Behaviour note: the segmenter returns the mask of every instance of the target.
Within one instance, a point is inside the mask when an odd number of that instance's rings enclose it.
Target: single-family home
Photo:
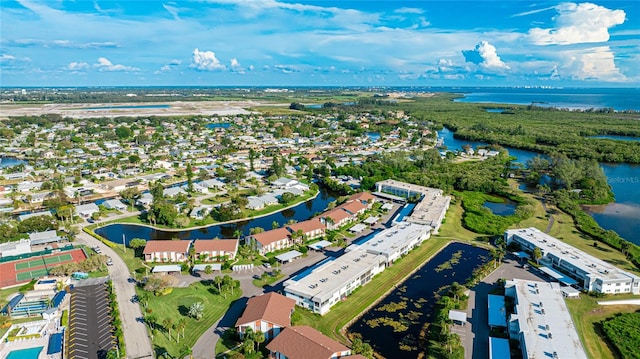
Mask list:
[[[270,351],[269,358],[282,359],[328,359],[348,357],[351,355],[351,350],[342,344],[324,335],[315,329],[308,326],[292,326],[286,328],[274,339],[265,347]]]
[[[296,180],[284,177],[282,177],[270,183],[275,187],[278,188],[287,188],[292,187],[298,184],[300,182]]]
[[[321,237],[325,235],[326,228],[325,224],[321,222],[318,218],[313,218],[305,221],[287,225],[287,228],[291,231],[292,235],[298,231],[302,231],[303,237],[309,240]]]
[[[189,240],[148,240],[143,252],[144,260],[147,262],[185,262],[188,258],[188,253],[191,243]]]
[[[90,203],[82,205],[76,206],[75,213],[79,216],[83,218],[88,218],[92,216],[94,212],[95,213],[99,212],[99,210],[98,206],[94,203]]]
[[[29,237],[32,246],[35,245],[50,243],[55,242],[60,242],[63,238],[58,236],[56,230],[51,230],[47,231],[30,233]]]
[[[150,193],[143,193],[136,201],[135,203],[137,206],[150,207],[153,202],[153,195]]]
[[[250,235],[248,240],[253,244],[255,244],[256,249],[262,254],[291,247],[293,244],[288,230],[284,228],[280,228]]]
[[[209,179],[198,182],[199,185],[210,189],[222,189],[226,186],[225,183],[220,181],[220,180],[213,178],[214,179]]]
[[[189,216],[197,220],[203,220],[212,210],[213,206],[209,205],[202,205],[200,206],[194,207],[191,211]]]
[[[295,307],[295,300],[284,296],[275,292],[270,293],[250,298],[247,302],[245,309],[241,317],[237,320],[236,325],[237,331],[241,337],[250,328],[255,332],[259,331],[263,332],[266,340],[270,340],[274,338],[280,333],[282,329],[291,325],[291,315]]]
[[[203,261],[209,261],[230,260],[235,258],[238,250],[238,239],[217,239],[215,240],[196,240],[194,243],[194,247],[197,258]]]
[[[170,187],[172,188],[168,188],[164,189],[163,194],[166,197],[175,197],[180,194],[182,194],[186,195],[187,193],[185,190],[180,187]]]
[[[122,211],[126,209],[126,205],[119,200],[117,199],[110,199],[112,200],[107,200],[103,202],[103,206],[107,209],[114,209],[120,211]]]
[[[38,212],[25,214],[21,215],[18,216],[18,221],[23,221],[29,218],[40,216],[47,216],[51,217],[52,215],[50,211],[41,211],[43,212]]]

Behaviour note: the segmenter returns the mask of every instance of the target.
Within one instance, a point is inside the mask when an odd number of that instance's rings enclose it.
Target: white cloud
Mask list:
[[[300,72],[301,70],[298,66],[292,65],[285,65],[279,64],[274,66],[275,69],[280,71],[283,73],[287,74],[289,73]]]
[[[68,40],[51,40],[29,39],[17,39],[15,40],[4,40],[1,42],[10,46],[25,47],[35,47],[40,46],[46,48],[58,48],[83,49],[116,48],[120,46],[117,42],[79,42]]]
[[[626,77],[619,70],[614,61],[614,54],[608,46],[593,47],[587,51],[582,50],[578,51],[571,50],[561,53],[561,57],[565,60],[558,71],[561,76],[581,80],[595,80],[615,82],[625,81]]]
[[[110,61],[104,57],[100,57],[97,64],[92,65],[100,71],[119,72],[133,72],[141,70],[135,67],[126,66],[121,64],[114,64]]]
[[[214,51],[200,51],[196,48],[193,52],[192,61],[190,67],[196,69],[200,71],[212,71],[225,70],[226,66],[222,64],[216,57]]]
[[[3,65],[9,66],[16,65],[22,65],[28,63],[32,61],[30,58],[26,57],[17,57],[13,55],[6,54],[2,54],[1,56],[0,54],[0,64]]]
[[[73,71],[81,71],[89,69],[89,64],[85,62],[72,62],[67,65],[67,69]]]
[[[404,14],[423,14],[424,12],[424,10],[419,8],[415,8],[404,7],[394,10],[395,13]]]
[[[545,45],[556,44],[563,45],[583,43],[606,42],[610,39],[609,28],[625,23],[626,17],[624,10],[611,10],[599,5],[588,3],[564,3],[555,7],[559,14],[554,19],[557,26],[549,29],[535,28],[529,29],[529,38],[532,43],[539,45]]]
[[[486,41],[482,41],[477,44],[473,50],[463,50],[462,53],[466,61],[478,65],[485,70],[494,71],[510,70],[510,67],[503,62],[498,55],[495,47]]]

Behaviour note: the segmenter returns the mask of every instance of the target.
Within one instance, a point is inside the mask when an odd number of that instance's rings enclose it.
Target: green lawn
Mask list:
[[[229,292],[226,299],[222,296],[217,294],[217,289],[213,284],[209,285],[202,282],[196,282],[185,288],[174,288],[171,294],[157,297],[153,296],[149,299],[148,308],[152,308],[152,313],[157,319],[157,330],[153,338],[153,345],[157,356],[166,351],[173,357],[177,357],[181,348],[185,345],[192,347],[202,334],[214,324],[228,309],[233,301],[241,296],[241,290],[235,289],[233,297]],[[171,330],[171,339],[169,333],[164,329],[163,322],[167,317],[171,319],[175,325],[182,318],[186,318],[187,324],[184,334],[184,338],[180,337],[180,343],[177,342],[175,330]],[[189,306],[196,302],[202,302],[204,306],[204,315],[201,320],[197,321],[187,315]]]
[[[439,237],[460,240],[470,242],[482,241],[478,239],[483,236],[467,229],[462,226],[462,216],[464,211],[459,200],[456,203],[452,203],[446,214],[446,216],[439,230],[438,238]]]
[[[378,299],[382,297],[396,284],[401,282],[411,273],[427,261],[448,243],[448,239],[433,237],[423,243],[403,258],[378,275],[369,283],[358,289],[344,301],[337,304],[331,308],[330,312],[323,316],[318,315],[304,309],[296,308],[296,325],[308,325],[341,342],[346,343],[346,338],[339,332],[342,328],[359,314],[363,312]]]
[[[609,296],[605,299],[603,298],[595,298],[582,294],[580,299],[566,299],[566,303],[580,338],[589,358],[596,359],[612,359],[616,357],[607,343],[599,322],[612,316],[617,313],[627,313],[636,311],[638,307],[630,305],[612,305],[602,306],[597,304],[597,301],[638,298],[631,295],[623,295]]]

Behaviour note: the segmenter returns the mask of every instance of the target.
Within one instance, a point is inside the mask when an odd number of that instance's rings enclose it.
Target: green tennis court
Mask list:
[[[60,262],[67,261],[69,261],[73,259],[72,255],[67,253],[68,254],[64,254],[57,256],[44,258],[44,263],[47,265],[56,264]]]
[[[16,274],[16,279],[19,281],[30,280],[30,279],[44,276],[48,274],[48,271],[44,268],[40,268],[42,269],[38,269],[31,271],[21,272]]]
[[[18,263],[15,264],[16,271],[32,268],[45,266],[45,264],[42,258],[43,257],[37,257],[26,262],[22,262]]]

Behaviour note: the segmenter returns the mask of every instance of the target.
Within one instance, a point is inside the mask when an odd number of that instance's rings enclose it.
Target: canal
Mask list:
[[[472,274],[475,269],[489,260],[490,256],[487,250],[460,243],[451,243],[425,264],[406,280],[398,285],[395,290],[383,299],[374,307],[369,310],[348,328],[348,332],[360,334],[364,342],[368,342],[376,352],[386,358],[417,358],[424,349],[419,347],[419,338],[421,329],[425,323],[431,323],[433,319],[434,307],[437,301],[436,293],[442,288],[456,282],[463,284]]]

